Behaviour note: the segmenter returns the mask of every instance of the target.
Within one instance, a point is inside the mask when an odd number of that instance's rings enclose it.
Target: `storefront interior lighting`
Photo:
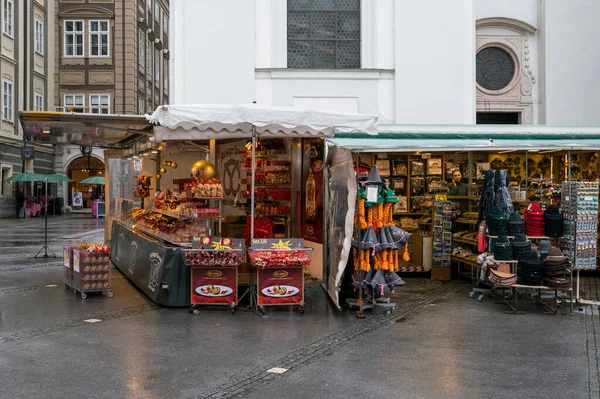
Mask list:
[[[44,127],[42,131],[43,134],[50,134],[51,132],[49,127]]]

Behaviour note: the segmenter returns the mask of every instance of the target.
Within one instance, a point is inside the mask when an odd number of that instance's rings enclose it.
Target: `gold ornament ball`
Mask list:
[[[192,176],[198,179],[210,179],[215,176],[216,172],[214,165],[209,162],[205,160],[201,160],[194,163],[190,171]]]
[[[165,174],[167,172],[166,167],[165,169],[164,167],[160,169],[160,173],[163,174]]]
[[[173,169],[177,169],[177,163],[173,162],[171,162],[171,166]]]
[[[157,180],[160,180],[162,176],[161,174],[157,174],[156,177]]]

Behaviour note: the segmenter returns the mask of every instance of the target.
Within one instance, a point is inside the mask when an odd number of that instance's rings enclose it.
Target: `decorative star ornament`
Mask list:
[[[222,240],[217,241],[219,242],[213,242],[214,251],[215,250],[230,250],[232,249],[231,246],[222,244]]]
[[[272,245],[272,249],[290,249],[290,244],[291,240],[286,241],[282,241],[281,238],[278,243],[270,244]]]

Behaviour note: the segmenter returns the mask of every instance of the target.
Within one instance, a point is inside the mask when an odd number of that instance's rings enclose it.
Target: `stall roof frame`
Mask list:
[[[379,134],[375,137],[355,133],[351,135],[342,133],[333,138],[327,139],[328,143],[346,148],[355,152],[406,152],[429,151],[435,152],[454,151],[490,151],[531,150],[535,151],[552,150],[600,150],[600,126],[557,126],[535,125],[381,125]]]

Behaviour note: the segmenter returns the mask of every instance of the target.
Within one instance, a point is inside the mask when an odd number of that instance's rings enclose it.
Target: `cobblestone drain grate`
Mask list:
[[[441,285],[427,294],[409,300],[397,306],[396,311],[389,315],[383,314],[370,316],[365,320],[357,322],[354,326],[329,334],[306,346],[293,351],[269,365],[258,367],[253,367],[237,373],[226,383],[211,391],[198,393],[186,398],[193,399],[209,399],[241,397],[243,393],[251,390],[261,384],[280,377],[280,374],[269,373],[265,371],[273,367],[278,367],[289,369],[288,373],[293,371],[324,356],[330,355],[337,349],[358,336],[366,334],[380,327],[401,320],[418,309],[438,301],[449,294],[464,288],[466,284],[456,281]]]
[[[79,318],[78,320],[63,321],[47,326],[35,329],[2,335],[0,335],[0,344],[7,343],[61,331],[89,324]],[[105,321],[142,314],[148,312],[158,309],[158,306],[151,304],[144,304],[115,310],[106,311],[85,318],[88,319],[99,319]]]

